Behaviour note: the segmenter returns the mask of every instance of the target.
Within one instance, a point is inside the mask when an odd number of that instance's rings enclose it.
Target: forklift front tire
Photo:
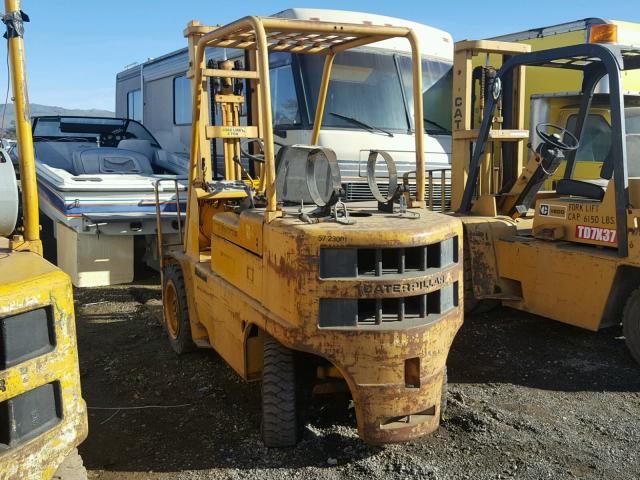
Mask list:
[[[624,309],[622,322],[623,326],[623,331],[627,346],[635,360],[640,364],[640,289],[636,289],[631,295],[627,301]]]
[[[182,354],[197,349],[192,338],[188,311],[188,307],[185,283],[181,268],[178,264],[169,264],[163,267],[163,326],[167,334],[172,349],[178,354]]]
[[[296,381],[294,352],[268,335],[264,342],[264,350],[262,380],[262,435],[265,446],[279,448],[292,447],[296,445],[298,438],[298,417],[296,395]]]

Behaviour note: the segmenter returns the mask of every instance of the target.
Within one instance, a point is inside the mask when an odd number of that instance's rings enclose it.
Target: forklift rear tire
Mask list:
[[[473,314],[486,313],[496,308],[500,305],[500,301],[493,299],[477,299],[474,294],[473,285],[473,276],[471,266],[471,260],[469,247],[465,238],[464,249],[464,310],[465,314]]]
[[[298,438],[298,417],[296,395],[296,378],[294,352],[281,344],[268,335],[264,342],[264,350],[262,380],[262,436],[265,446],[280,448],[296,446]]]
[[[623,314],[623,331],[627,346],[635,360],[640,364],[640,289],[636,289],[630,296],[626,303]]]
[[[163,267],[163,326],[168,337],[172,349],[178,354],[182,354],[195,350],[196,346],[193,341],[191,332],[185,283],[181,267],[177,264],[168,264]]]

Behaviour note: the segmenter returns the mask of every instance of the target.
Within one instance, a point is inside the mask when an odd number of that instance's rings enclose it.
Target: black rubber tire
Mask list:
[[[440,410],[440,420],[443,420],[446,413],[447,408],[448,386],[448,373],[446,365],[444,371],[442,387],[441,399]]]
[[[189,318],[187,296],[184,278],[180,265],[171,263],[163,266],[163,326],[173,350],[179,355],[193,351],[197,348],[193,341],[192,336]],[[171,283],[175,290],[177,303],[177,312],[178,330],[175,338],[169,333],[169,329],[167,325],[167,296],[166,292]]]
[[[464,253],[464,310],[465,314],[473,314],[486,313],[498,307],[501,303],[497,300],[491,299],[477,299],[474,294],[473,285],[473,277],[471,265],[471,257],[469,247],[465,236],[463,249]]]
[[[296,383],[295,358],[294,352],[281,344],[268,335],[264,342],[264,350],[262,380],[262,436],[265,446],[270,447],[282,448],[295,446],[299,438]]]
[[[626,344],[631,354],[640,365],[640,289],[637,289],[631,294],[626,303],[623,313],[623,318],[622,322],[623,326],[623,331],[625,338]]]

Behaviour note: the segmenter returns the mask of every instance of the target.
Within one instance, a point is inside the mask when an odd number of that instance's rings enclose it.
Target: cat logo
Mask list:
[[[566,218],[566,214],[567,210],[566,206],[562,206],[545,204],[541,204],[540,207],[539,212],[541,216],[548,216],[558,218]]]

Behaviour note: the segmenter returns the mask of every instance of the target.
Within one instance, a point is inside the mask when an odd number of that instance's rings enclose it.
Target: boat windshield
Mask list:
[[[333,65],[322,124],[323,128],[360,129],[383,135],[395,132],[407,133],[413,131],[413,115],[411,69],[411,56],[389,52],[357,50],[338,53]],[[448,133],[451,122],[451,64],[424,58],[423,63],[425,128],[428,133]],[[301,97],[306,100],[309,124],[313,123],[324,63],[324,57],[310,55],[298,55],[304,93]],[[276,114],[274,118],[291,118],[294,125],[300,114],[295,99],[289,98],[287,105],[290,113],[283,115]],[[272,77],[276,68],[281,77],[286,71],[286,57],[281,57],[280,62],[272,65]]]
[[[34,141],[54,141],[95,142],[103,146],[116,146],[120,140],[133,139],[148,140],[153,147],[161,148],[157,141],[146,128],[136,121],[128,119],[114,118],[84,117],[35,117],[33,124],[33,131]]]

